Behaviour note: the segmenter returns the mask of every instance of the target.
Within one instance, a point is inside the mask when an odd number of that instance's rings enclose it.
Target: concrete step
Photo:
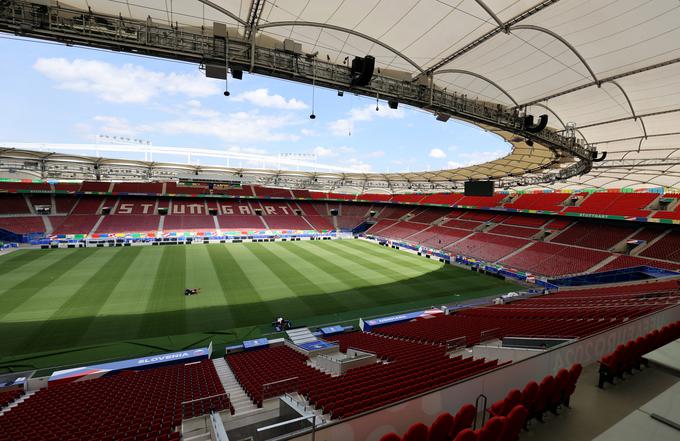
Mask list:
[[[220,358],[212,360],[221,382],[225,390],[229,395],[231,403],[234,407],[236,415],[257,409],[257,407],[246,393],[238,382],[235,376],[224,358]]]
[[[13,409],[36,393],[38,391],[31,391],[21,396],[7,406],[3,408],[0,411],[0,416],[1,416],[9,412]]]

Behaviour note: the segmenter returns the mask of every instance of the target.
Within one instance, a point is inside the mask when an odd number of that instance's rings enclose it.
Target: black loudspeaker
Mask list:
[[[368,55],[364,57],[356,57],[352,60],[351,71],[351,77],[350,86],[360,86],[358,87],[366,86],[370,83],[375,67],[375,57]]]
[[[534,119],[532,115],[529,115],[524,118],[524,130],[533,133],[537,133],[543,130],[547,127],[548,120],[548,116],[545,114],[540,115],[538,124],[534,125]]]
[[[604,153],[603,151],[599,157],[597,156],[597,152],[592,152],[592,155],[591,155],[593,163],[594,162],[599,162],[603,161],[606,157],[607,156],[607,152],[605,151]]]
[[[243,70],[239,69],[236,69],[232,68],[231,71],[232,78],[238,80],[242,80],[243,76]]]
[[[389,108],[394,109],[396,110],[398,107],[398,101],[388,100],[388,104]]]

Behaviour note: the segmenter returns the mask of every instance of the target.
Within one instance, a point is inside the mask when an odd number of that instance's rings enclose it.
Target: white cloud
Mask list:
[[[346,162],[347,162],[350,167],[351,168],[359,172],[368,172],[372,171],[372,167],[371,165],[356,158],[348,158]]]
[[[442,149],[436,148],[432,149],[431,149],[428,156],[434,158],[441,159],[446,157],[446,154]]]
[[[376,150],[378,151],[373,151],[368,153],[367,156],[370,158],[379,158],[384,157],[386,153],[382,150]]]
[[[376,118],[399,119],[403,118],[405,115],[403,109],[391,109],[388,107],[384,107],[377,111],[373,105],[368,105],[364,107],[351,109],[348,113],[348,117],[331,122],[328,126],[332,133],[339,136],[351,134],[354,129],[356,122],[367,122]]]
[[[316,146],[312,151],[317,157],[324,157],[335,156],[338,154],[332,149],[320,146]]]
[[[303,102],[294,98],[286,100],[283,96],[277,94],[273,95],[269,94],[268,89],[264,88],[260,88],[252,91],[245,92],[234,97],[232,101],[243,102],[247,102],[260,107],[281,109],[290,110],[300,110],[309,107]]]
[[[250,147],[232,146],[228,148],[227,147],[227,152],[234,153],[246,153],[253,154],[264,155],[268,153],[265,149]]]
[[[118,103],[146,103],[151,99],[162,94],[182,94],[193,98],[213,95],[219,93],[219,89],[215,83],[199,74],[181,74],[150,71],[139,65],[127,64],[116,66],[102,61],[78,59],[70,60],[62,58],[39,58],[33,66],[36,70],[57,83],[59,89],[92,94],[106,101]]]
[[[259,141],[273,142],[278,141],[298,141],[300,136],[279,131],[294,123],[291,118],[284,116],[271,116],[261,115],[256,112],[237,112],[229,114],[216,113],[203,118],[184,118],[162,122],[153,125],[155,130],[168,134],[187,134],[207,136],[214,136],[228,142]]]
[[[139,130],[131,125],[127,119],[113,116],[96,116],[92,119],[98,124],[99,132],[106,135],[120,136],[124,136],[128,137],[132,136],[136,136]]]
[[[318,136],[318,134],[316,131],[309,129],[302,128],[300,132],[303,136],[309,137],[314,136]]]

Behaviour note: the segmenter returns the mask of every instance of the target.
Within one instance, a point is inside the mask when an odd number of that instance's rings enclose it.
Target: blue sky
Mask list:
[[[230,98],[223,97],[224,82],[205,78],[196,65],[3,37],[0,42],[4,62],[0,64],[0,77],[2,81],[0,120],[0,142],[96,143],[98,135],[125,137],[150,141],[155,146],[187,147],[272,155],[283,153],[315,153],[319,163],[343,166],[356,170],[373,172],[431,170],[483,162],[507,154],[509,148],[500,138],[470,125],[452,120],[447,123],[437,122],[431,114],[403,106],[394,112],[382,100],[376,113],[376,101],[348,94],[338,98],[336,91],[316,88],[314,105],[317,118],[310,121],[312,90],[310,86],[244,73],[243,81],[229,80]],[[158,160],[183,161],[183,157],[153,158]],[[219,160],[202,159],[203,163],[219,163]],[[143,160],[142,155],[125,155]]]

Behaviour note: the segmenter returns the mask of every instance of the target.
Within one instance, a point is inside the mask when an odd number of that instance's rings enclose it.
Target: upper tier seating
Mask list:
[[[55,191],[61,191],[76,192],[80,190],[82,184],[80,183],[57,183],[53,184]]]
[[[670,193],[668,194],[663,194],[662,198],[674,200],[676,204],[674,209],[668,210],[660,210],[656,212],[653,216],[654,218],[680,220],[680,203],[677,203],[677,200],[680,199],[680,193]]]
[[[103,182],[85,181],[81,184],[80,191],[85,192],[94,192],[103,193],[111,191],[110,189],[113,183],[109,182]]]
[[[19,194],[1,194],[2,202],[0,205],[0,214],[30,214],[30,210],[23,195]]]
[[[366,201],[386,202],[390,200],[391,199],[391,195],[387,194],[362,194],[358,196],[357,195],[357,200]]]
[[[171,366],[139,371],[130,371],[107,377],[50,386],[39,391],[4,415],[0,416],[0,441],[98,440],[105,441],[121,440],[126,441],[141,439],[160,441],[180,439],[179,429],[183,417],[200,416],[213,410],[233,409],[211,361],[207,360],[197,363]],[[189,400],[194,403],[181,405]]]
[[[660,259],[669,260],[675,262],[680,262],[680,231],[674,230],[662,237],[640,253],[641,256],[650,257]]]
[[[17,234],[40,233],[45,231],[45,224],[40,216],[23,216],[19,217],[0,217],[0,228]]]
[[[586,271],[609,256],[606,252],[549,243],[540,242],[536,242],[520,252],[498,262],[506,266],[519,268],[528,271],[549,276],[554,276],[581,273]]]
[[[4,190],[9,191],[25,190],[40,191],[51,191],[51,187],[49,183],[16,182],[0,182],[0,191]]]
[[[457,203],[463,196],[462,194],[458,193],[440,193],[438,194],[426,195],[421,202],[425,204],[439,204],[446,205],[450,206]]]
[[[160,215],[105,215],[103,219],[96,230],[96,233],[156,233],[159,227]]]
[[[460,206],[475,207],[495,207],[499,205],[501,201],[509,195],[503,194],[495,194],[489,197],[475,196],[465,196],[457,201],[456,205]]]
[[[282,188],[262,187],[258,186],[254,186],[253,189],[256,197],[262,197],[291,198],[294,196],[289,189]]]
[[[579,222],[559,234],[550,241],[554,242],[580,246],[597,249],[607,250],[628,237],[639,228],[638,224],[629,226],[625,225],[600,224],[584,223]]]
[[[504,257],[530,242],[524,239],[485,233],[476,233],[471,236],[464,239],[446,248],[449,251],[467,256],[489,261],[495,261]]]
[[[398,195],[393,195],[389,201],[394,202],[420,203],[426,195],[416,194],[396,194]]]
[[[600,193],[594,193],[586,197],[582,204],[576,207],[566,207],[565,212],[601,214],[625,216],[646,217],[652,212],[644,208],[655,200],[660,195],[652,193],[612,193],[602,192]]]
[[[521,195],[511,203],[504,203],[505,208],[510,208],[526,210],[539,210],[557,212],[561,211],[564,207],[562,203],[572,196],[568,193],[538,193],[534,194],[525,194]]]
[[[163,183],[152,183],[130,182],[122,182],[120,183],[115,183],[112,192],[129,193],[138,193],[157,194],[161,194],[163,190]]]

